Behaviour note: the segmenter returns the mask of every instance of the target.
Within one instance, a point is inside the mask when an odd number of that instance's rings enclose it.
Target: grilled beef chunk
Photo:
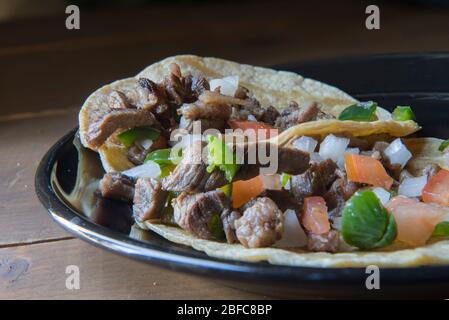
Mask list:
[[[279,114],[278,110],[272,106],[265,108],[261,107],[260,103],[253,97],[249,97],[247,89],[243,87],[239,87],[236,92],[235,97],[243,100],[247,103],[233,106],[232,114],[231,118],[235,120],[249,120],[250,115],[258,121],[264,122],[273,126]]]
[[[255,159],[250,159],[248,155],[249,150],[253,154],[259,155],[260,153],[270,160],[271,156],[271,150],[277,150],[277,155],[278,165],[276,173],[287,173],[293,175],[297,175],[306,171],[309,167],[310,157],[308,153],[297,149],[282,147],[273,147],[272,145],[265,143],[258,142],[256,143],[250,143],[243,146],[244,150],[240,150],[241,146],[236,146],[236,151],[238,155],[243,155],[242,161],[243,163],[236,175],[235,180],[247,180],[260,174],[260,168],[265,168],[270,166],[270,163],[265,164],[261,164],[259,156]],[[265,150],[258,150],[264,146]],[[253,164],[250,162],[257,162]]]
[[[206,143],[202,141],[194,141],[191,146],[190,146],[184,150],[183,158],[172,173],[163,179],[162,182],[163,188],[166,190],[178,192],[199,192],[213,190],[228,183],[223,172],[219,170],[215,170],[211,173],[207,172],[207,164],[203,157],[203,153],[206,148]]]
[[[280,128],[278,129],[284,130],[292,126],[302,123],[314,120],[316,119],[320,111],[317,104],[315,102],[303,107],[299,107],[299,105],[295,102],[291,102],[287,108],[282,111],[280,115],[277,119],[275,123],[275,127]]]
[[[159,124],[151,112],[143,109],[112,109],[103,116],[100,116],[96,121],[95,125],[90,126],[87,138],[87,142],[94,147],[100,147],[107,139],[110,136],[118,129],[125,129],[143,126],[153,126]]]
[[[272,200],[266,197],[257,198],[254,204],[243,212],[243,216],[235,221],[236,235],[241,244],[248,248],[269,247],[281,238],[284,226],[284,218],[283,213]]]
[[[219,219],[223,215],[227,215],[230,210],[230,201],[220,189],[203,193],[189,194],[184,192],[176,198],[171,201],[174,209],[174,219],[179,226],[185,230],[203,239],[214,239],[216,240],[210,229],[210,223],[214,216],[218,215]]]
[[[342,211],[345,205],[347,200],[359,189],[360,189],[361,185],[347,180],[346,178],[337,178],[333,183],[328,191],[323,196],[326,201],[329,210],[329,215],[332,220],[336,218],[341,217]]]
[[[161,213],[162,209],[166,202],[168,193],[161,188],[161,184],[158,180],[154,179],[144,178],[138,178],[135,187],[135,191],[133,201],[133,214],[134,218],[138,221],[143,221],[151,219],[159,218]]]
[[[226,210],[221,214],[221,218],[227,242],[231,244],[234,243],[238,242],[238,240],[236,234],[235,221],[240,218],[241,218],[241,214],[237,211],[234,211]]]
[[[182,115],[185,119],[189,120],[208,119],[217,119],[228,120],[231,114],[232,110],[231,105],[221,104],[206,104],[198,100],[197,102],[189,104],[185,104],[178,110],[178,114]]]
[[[281,211],[285,212],[287,209],[291,209],[297,211],[298,211],[299,207],[299,206],[297,202],[293,196],[288,190],[282,189],[280,190],[266,190],[262,192],[261,197],[267,197],[273,200]]]
[[[335,172],[337,168],[336,164],[331,160],[329,159],[318,163],[313,163],[307,171],[300,175],[292,176],[290,180],[291,191],[298,202],[302,204],[305,197],[312,196],[323,196],[337,176]]]
[[[109,94],[108,99],[108,104],[111,109],[120,109],[133,108],[132,104],[128,101],[128,99],[125,94],[119,91],[115,90],[114,90]]]
[[[192,92],[192,77],[189,76],[185,77],[182,76],[181,71],[179,65],[172,63],[170,66],[170,73],[164,80],[162,84],[164,87],[169,100],[172,103],[179,106],[180,105],[187,102],[194,102],[195,98]]]
[[[192,77],[191,83],[191,90],[193,95],[197,98],[204,92],[210,90],[210,86],[208,81],[206,78],[202,77]]]
[[[179,125],[179,128],[184,129],[189,133],[204,133],[206,130],[211,129],[216,129],[220,131],[221,132],[223,132],[227,125],[227,124],[226,120],[220,119],[202,119],[191,121],[193,120],[188,120],[184,118],[181,118],[181,121]],[[197,130],[196,132],[194,131]]]
[[[310,233],[308,236],[308,248],[310,251],[323,252],[337,252],[339,247],[339,231],[331,230],[327,233],[319,235]]]
[[[101,195],[105,198],[115,199],[127,202],[131,202],[134,196],[134,187],[135,181],[131,178],[120,173],[106,173],[100,181],[99,188]]]

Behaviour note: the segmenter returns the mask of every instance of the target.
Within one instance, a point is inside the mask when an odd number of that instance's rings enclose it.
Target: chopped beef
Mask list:
[[[109,94],[108,99],[108,104],[111,109],[124,109],[133,107],[124,93],[116,90],[114,90]]]
[[[248,89],[241,86],[240,85],[235,94],[235,97],[242,100],[246,102],[245,104],[237,104],[233,106],[232,114],[231,118],[235,120],[248,120],[248,116],[252,116],[258,121],[264,122],[273,126],[279,114],[278,110],[272,106],[265,108],[261,107],[259,102],[254,97],[250,97]]]
[[[155,113],[159,113],[160,114],[164,113],[166,109],[168,109],[167,101],[167,97],[164,88],[160,86],[151,80],[146,78],[141,78],[138,80],[139,88],[139,98],[138,107],[140,108],[147,109]]]
[[[208,81],[206,78],[202,77],[192,77],[191,86],[191,90],[194,96],[197,98],[205,91],[206,91],[210,90],[210,86]]]
[[[440,168],[438,165],[434,164],[428,164],[422,171],[422,175],[426,175],[428,178],[429,179],[433,177],[433,176],[437,174],[440,169]]]
[[[361,188],[361,185],[357,183],[349,181],[345,178],[337,178],[332,184],[330,188],[323,196],[325,200],[329,210],[329,217],[333,220],[336,218],[341,217],[342,212],[347,200],[359,189]]]
[[[235,221],[240,218],[241,218],[241,214],[237,211],[234,211],[226,210],[221,214],[221,218],[227,242],[231,244],[234,243],[238,242],[238,240],[236,234]]]
[[[106,173],[100,181],[99,188],[101,195],[105,198],[115,199],[127,202],[129,202],[133,200],[135,187],[134,186],[135,182],[132,178],[117,172],[112,173]]]
[[[298,103],[292,102],[287,108],[282,111],[280,115],[277,119],[275,125],[278,129],[284,130],[295,125],[306,122],[310,121],[315,120],[319,112],[318,104],[314,102],[307,105],[303,107],[299,107]]]
[[[348,147],[353,148],[358,148],[361,150],[367,150],[369,149],[371,144],[368,140],[356,137],[351,137],[353,136],[349,137],[350,141]]]
[[[265,197],[267,197],[273,200],[279,208],[283,212],[287,210],[287,209],[291,209],[297,211],[298,211],[300,207],[299,207],[298,203],[293,196],[288,190],[283,189],[279,190],[264,190],[260,196]]]
[[[107,139],[110,136],[118,129],[126,129],[143,126],[153,126],[159,124],[151,112],[143,109],[112,109],[103,116],[97,119],[95,125],[90,126],[86,141],[93,147],[100,147]]]
[[[214,235],[212,234],[209,226],[212,218],[217,215],[220,219],[222,215],[227,215],[226,211],[230,211],[230,201],[220,189],[203,193],[189,194],[184,192],[176,198],[171,201],[174,209],[174,219],[179,226],[185,230],[203,239],[215,239]]]
[[[308,248],[310,251],[321,252],[337,252],[339,247],[339,232],[335,230],[331,230],[327,233],[319,235],[310,233],[308,236]]]
[[[190,104],[185,104],[178,110],[178,114],[183,116],[186,120],[209,119],[219,119],[228,120],[230,116],[233,108],[229,105],[223,104],[207,104],[200,102],[202,101],[198,101]]]
[[[272,149],[277,151],[277,157],[278,165],[275,173],[287,173],[293,175],[297,175],[306,171],[309,167],[310,157],[308,153],[297,149],[273,146],[268,143],[260,142],[255,143],[250,143],[243,146],[244,150],[241,150],[242,146],[236,146],[236,151],[238,155],[242,155],[242,164],[236,176],[236,180],[246,180],[256,176],[260,173],[260,168],[265,168],[270,166],[270,163],[264,164],[260,163],[259,152],[267,159],[271,159],[271,151]],[[257,159],[250,159],[248,152],[250,151],[252,155],[257,153]],[[260,150],[260,148],[265,148],[265,150]],[[255,161],[257,163],[250,163]]]
[[[127,152],[128,160],[134,164],[139,165],[143,164],[146,157],[149,152],[150,151],[143,148],[138,144],[135,144],[128,148]]]
[[[276,121],[280,114],[278,110],[272,106],[267,107],[269,108],[264,109],[264,111],[262,115],[259,120],[265,123],[272,125],[274,125]]]
[[[182,159],[171,174],[162,180],[163,189],[176,192],[199,192],[213,190],[228,183],[223,172],[217,169],[211,173],[207,172],[207,167],[208,165],[204,159],[203,154],[206,147],[206,143],[202,141],[194,141],[189,147],[184,150],[184,154]]]
[[[138,179],[135,185],[135,191],[133,201],[133,214],[136,220],[141,221],[152,219],[159,218],[161,213],[162,209],[166,202],[168,193],[161,188],[161,184],[158,180],[154,179],[144,178],[138,178]]]
[[[284,226],[284,218],[283,213],[272,200],[266,197],[261,198],[257,198],[254,204],[243,212],[243,216],[235,221],[236,235],[241,244],[248,248],[269,247],[281,238]]]
[[[306,172],[300,175],[295,175],[290,178],[291,191],[295,198],[299,203],[303,203],[304,198],[310,196],[323,196],[337,176],[335,172],[337,168],[336,164],[332,160],[328,159],[319,163],[313,163]]]
[[[186,120],[185,118],[181,118],[181,122],[180,123],[179,128],[184,129],[189,133],[204,133],[206,130],[211,129],[216,129],[220,131],[221,132],[223,132],[227,125],[227,121],[222,119],[202,119],[191,121],[193,120]]]
[[[184,103],[193,102],[195,98],[192,92],[192,77],[189,76],[185,77],[182,76],[181,71],[179,65],[172,63],[170,66],[170,74],[164,78],[162,85],[164,86],[167,96],[170,102],[178,106]]]

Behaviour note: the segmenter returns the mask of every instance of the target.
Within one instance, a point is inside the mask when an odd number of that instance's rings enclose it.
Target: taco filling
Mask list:
[[[101,196],[129,203],[132,207],[135,221],[141,227],[156,230],[158,225],[167,226],[160,233],[181,243],[185,233],[194,238],[251,249],[262,248],[280,248],[297,252],[349,252],[396,248],[413,248],[431,243],[449,236],[449,179],[447,145],[438,139],[421,139],[406,137],[419,130],[412,108],[400,106],[390,113],[373,102],[358,102],[349,97],[343,104],[333,106],[311,94],[301,101],[293,100],[283,106],[267,104],[267,99],[244,86],[237,75],[230,74],[220,78],[210,77],[211,72],[197,73],[182,72],[178,64],[172,62],[159,82],[140,76],[120,86],[113,86],[99,93],[102,108],[88,110],[89,124],[86,129],[81,128],[81,138],[85,146],[100,152],[106,172],[99,185]],[[262,149],[268,159],[275,152],[277,162],[274,171],[266,173],[271,164],[252,154],[260,155]],[[173,142],[173,134],[181,129],[177,144]],[[239,143],[232,140],[243,137]]]

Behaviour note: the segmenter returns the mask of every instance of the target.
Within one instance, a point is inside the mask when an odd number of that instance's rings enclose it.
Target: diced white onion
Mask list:
[[[339,159],[343,156],[350,141],[350,138],[343,138],[337,137],[331,134],[330,134],[322,141],[320,146],[319,155],[324,159],[330,159],[337,163]]]
[[[254,115],[250,114],[247,116],[247,120],[250,121],[257,121],[257,119]]]
[[[150,149],[153,143],[153,140],[149,139],[143,139],[139,141],[139,142],[144,149],[146,150]]]
[[[220,92],[221,94],[234,97],[239,85],[239,77],[237,76],[229,76],[224,78],[218,79],[213,79],[209,81],[210,89],[213,92],[216,88],[220,87]]]
[[[310,154],[310,162],[315,163],[319,163],[325,160],[318,154],[320,153],[314,152]]]
[[[358,154],[360,153],[360,149],[358,148],[347,148],[342,156],[338,159],[337,163],[338,167],[342,170],[345,170],[345,161],[344,154],[350,153],[351,154]]]
[[[159,165],[153,161],[147,161],[147,162],[141,165],[132,168],[122,172],[125,175],[134,178],[156,178],[160,176],[161,172]]]
[[[273,245],[280,248],[287,248],[302,247],[307,245],[307,237],[304,231],[299,222],[296,214],[294,210],[289,209],[284,212],[284,230],[282,236],[282,238]]]
[[[299,150],[310,153],[314,152],[316,147],[318,143],[319,142],[314,139],[306,136],[302,136],[294,140],[292,144],[294,145],[292,146]]]
[[[372,190],[376,195],[379,199],[383,206],[384,204],[384,207],[389,200],[390,200],[391,196],[390,192],[389,192],[383,188],[379,187],[375,187],[377,188],[373,188]]]
[[[263,185],[266,190],[280,190],[283,188],[282,187],[279,174],[261,174],[262,181]]]
[[[424,175],[423,176],[408,178],[404,179],[400,185],[398,190],[398,194],[401,195],[409,197],[418,197],[422,195],[422,191],[423,189],[427,183],[427,177],[428,176]]]
[[[399,164],[403,168],[412,157],[411,153],[402,142],[400,138],[396,138],[385,150],[384,153],[388,158],[389,159],[391,164]]]
[[[379,121],[391,120],[392,118],[392,116],[390,112],[380,107],[377,107],[376,110],[376,115]]]

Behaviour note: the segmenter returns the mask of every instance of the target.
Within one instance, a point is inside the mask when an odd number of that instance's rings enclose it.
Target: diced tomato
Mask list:
[[[259,195],[264,191],[263,181],[260,175],[248,180],[241,180],[233,182],[232,187],[232,202],[234,208],[238,208]]]
[[[304,200],[303,213],[301,218],[301,222],[304,227],[309,231],[315,234],[322,234],[330,231],[330,224],[329,220],[328,211],[324,198],[317,196],[313,197],[306,197]]]
[[[345,156],[345,165],[348,178],[351,181],[362,183],[364,183],[378,187],[382,187],[386,189],[390,189],[393,183],[393,179],[388,175],[385,169],[379,160],[366,156],[355,154],[346,153]]]
[[[244,132],[248,134],[247,130],[254,130],[257,139],[261,138],[265,138],[267,139],[278,135],[279,132],[278,129],[274,128],[270,125],[262,122],[252,121],[244,121],[231,120],[227,122],[233,130],[240,129]]]
[[[431,202],[439,204],[445,206],[449,206],[449,171],[442,169],[428,181],[423,190],[422,196],[423,202]]]
[[[410,245],[415,246],[424,245],[431,236],[437,224],[445,220],[449,213],[449,209],[433,204],[428,204],[420,202],[416,199],[407,198],[402,196],[397,196],[388,203],[386,207],[394,216],[396,222],[398,233],[397,239]]]
[[[164,136],[160,135],[158,139],[152,142],[154,143],[151,146],[151,150],[155,150],[165,148],[167,147],[167,140]]]

